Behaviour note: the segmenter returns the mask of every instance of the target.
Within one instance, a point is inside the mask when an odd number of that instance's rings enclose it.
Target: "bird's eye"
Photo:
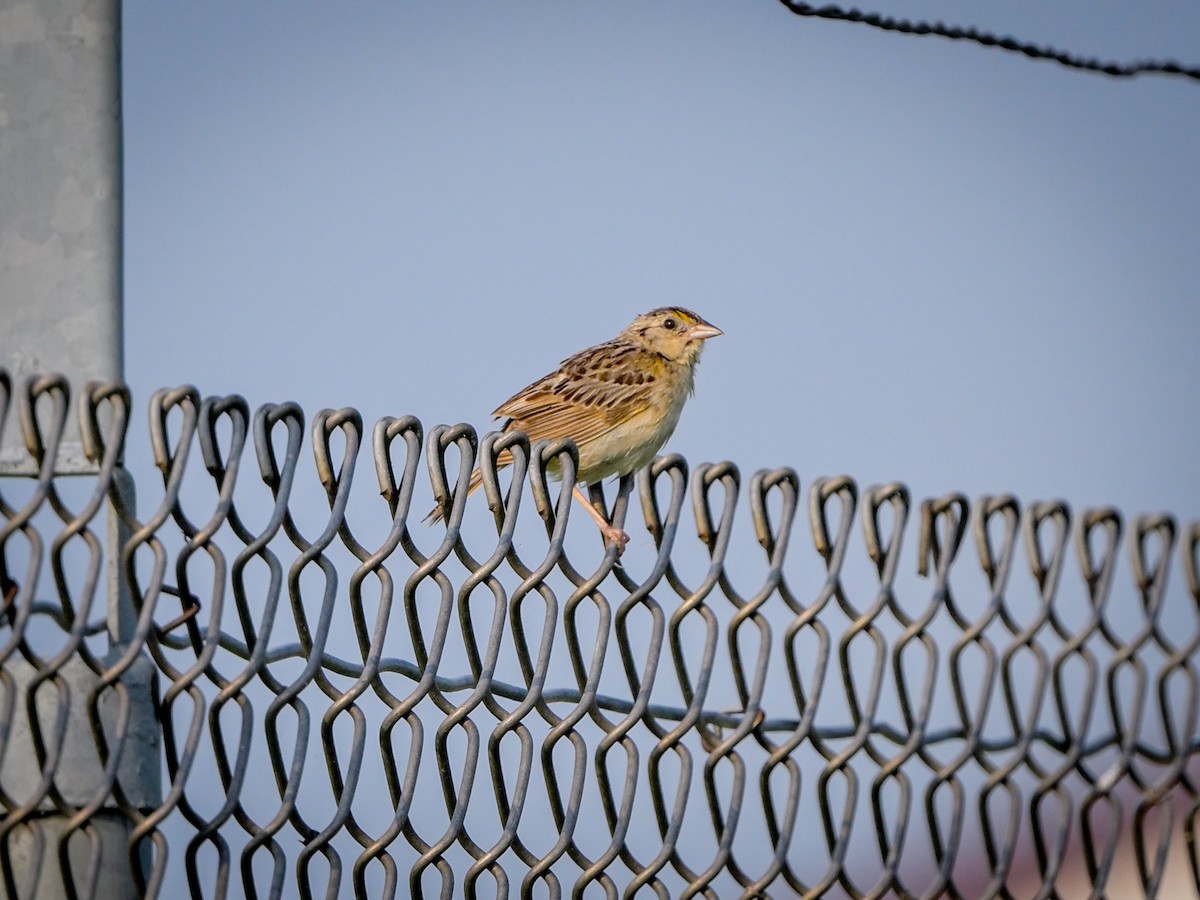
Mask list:
[[[673,318],[667,318],[664,323],[664,327],[669,330],[674,330],[677,326],[677,320]]]

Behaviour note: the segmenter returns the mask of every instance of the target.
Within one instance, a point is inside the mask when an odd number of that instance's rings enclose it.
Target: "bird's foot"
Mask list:
[[[625,547],[629,541],[629,536],[625,531],[605,522],[600,528],[605,539],[606,543],[611,542],[616,549],[616,555],[619,560],[624,551]]]

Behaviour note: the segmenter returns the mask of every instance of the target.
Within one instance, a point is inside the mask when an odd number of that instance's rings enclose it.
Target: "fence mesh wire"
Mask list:
[[[32,897],[59,879],[67,896],[99,896],[114,865],[146,896],[340,897],[655,894],[659,896],[1056,896],[1068,882],[1101,897],[1124,867],[1147,896],[1171,882],[1197,890],[1197,672],[1200,522],[1182,527],[1166,514],[1125,521],[1118,511],[955,494],[915,503],[901,483],[860,488],[847,476],[802,483],[789,467],[742,476],[730,462],[689,467],[680,456],[660,457],[611,508],[635,539],[619,562],[584,515],[568,528],[572,497],[546,477],[550,460],[573,472],[573,446],[522,443],[522,438],[384,417],[369,435],[355,410],[319,411],[309,424],[295,403],[250,408],[240,396],[202,398],[193,387],[159,391],[149,400],[149,454],[158,473],[129,474],[121,461],[125,440],[145,442],[123,386],[88,384],[74,403],[64,380],[50,375],[16,389],[0,371],[0,425],[21,430],[38,476],[0,479],[0,863],[6,897]],[[68,419],[76,415],[93,475],[56,476],[53,465]],[[478,463],[486,474],[483,498],[454,490]],[[438,526],[419,524],[427,502],[453,495]],[[493,461],[506,448],[516,463],[498,474]]]

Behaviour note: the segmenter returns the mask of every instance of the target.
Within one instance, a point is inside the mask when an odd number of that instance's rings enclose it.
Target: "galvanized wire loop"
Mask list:
[[[964,495],[952,494],[936,500],[932,499],[924,501],[921,506],[921,525],[919,535],[920,543],[918,553],[918,573],[923,577],[928,577],[932,563],[935,579],[944,580],[957,554],[968,526],[969,503]],[[944,521],[945,535],[939,535],[937,525]]]
[[[114,462],[121,460],[130,411],[131,399],[128,387],[119,383],[106,384],[96,381],[88,381],[78,399],[81,441],[85,456],[90,461],[98,463],[111,454]],[[107,441],[100,421],[102,408],[107,405],[115,418],[109,424]],[[0,418],[5,413],[0,407]]]
[[[70,389],[64,376],[60,374],[51,374],[45,376],[28,378],[25,385],[24,403],[20,407],[22,425],[27,449],[34,462],[41,466],[55,458],[65,429],[69,409]],[[44,426],[38,416],[39,400],[43,397],[50,397],[50,417]],[[48,428],[48,438],[43,432],[44,428]]]
[[[12,378],[6,369],[0,367],[0,438],[4,437],[4,430],[7,425],[8,414],[13,395],[13,391]]]
[[[448,517],[447,522],[461,522],[471,472],[474,467],[477,444],[476,431],[468,425],[461,423],[455,427],[436,425],[427,435],[426,455],[435,500],[442,515]],[[445,453],[451,445],[457,445],[459,452],[459,473],[453,493],[453,505],[448,507],[447,502],[450,498],[445,457]]]

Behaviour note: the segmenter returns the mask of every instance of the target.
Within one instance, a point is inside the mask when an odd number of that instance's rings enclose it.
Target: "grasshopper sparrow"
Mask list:
[[[625,532],[609,523],[580,490],[579,484],[591,485],[611,476],[624,476],[648,464],[674,431],[686,399],[694,392],[694,372],[706,340],[723,332],[685,307],[662,307],[639,316],[614,339],[582,351],[563,361],[558,369],[527,386],[498,407],[492,415],[506,418],[502,430],[521,430],[532,441],[570,438],[577,444],[579,462],[574,495],[620,554],[629,539]],[[472,475],[468,492],[478,489],[483,479],[478,469]],[[443,512],[441,503],[426,518],[431,522]],[[502,466],[512,461],[506,452],[498,460]]]

